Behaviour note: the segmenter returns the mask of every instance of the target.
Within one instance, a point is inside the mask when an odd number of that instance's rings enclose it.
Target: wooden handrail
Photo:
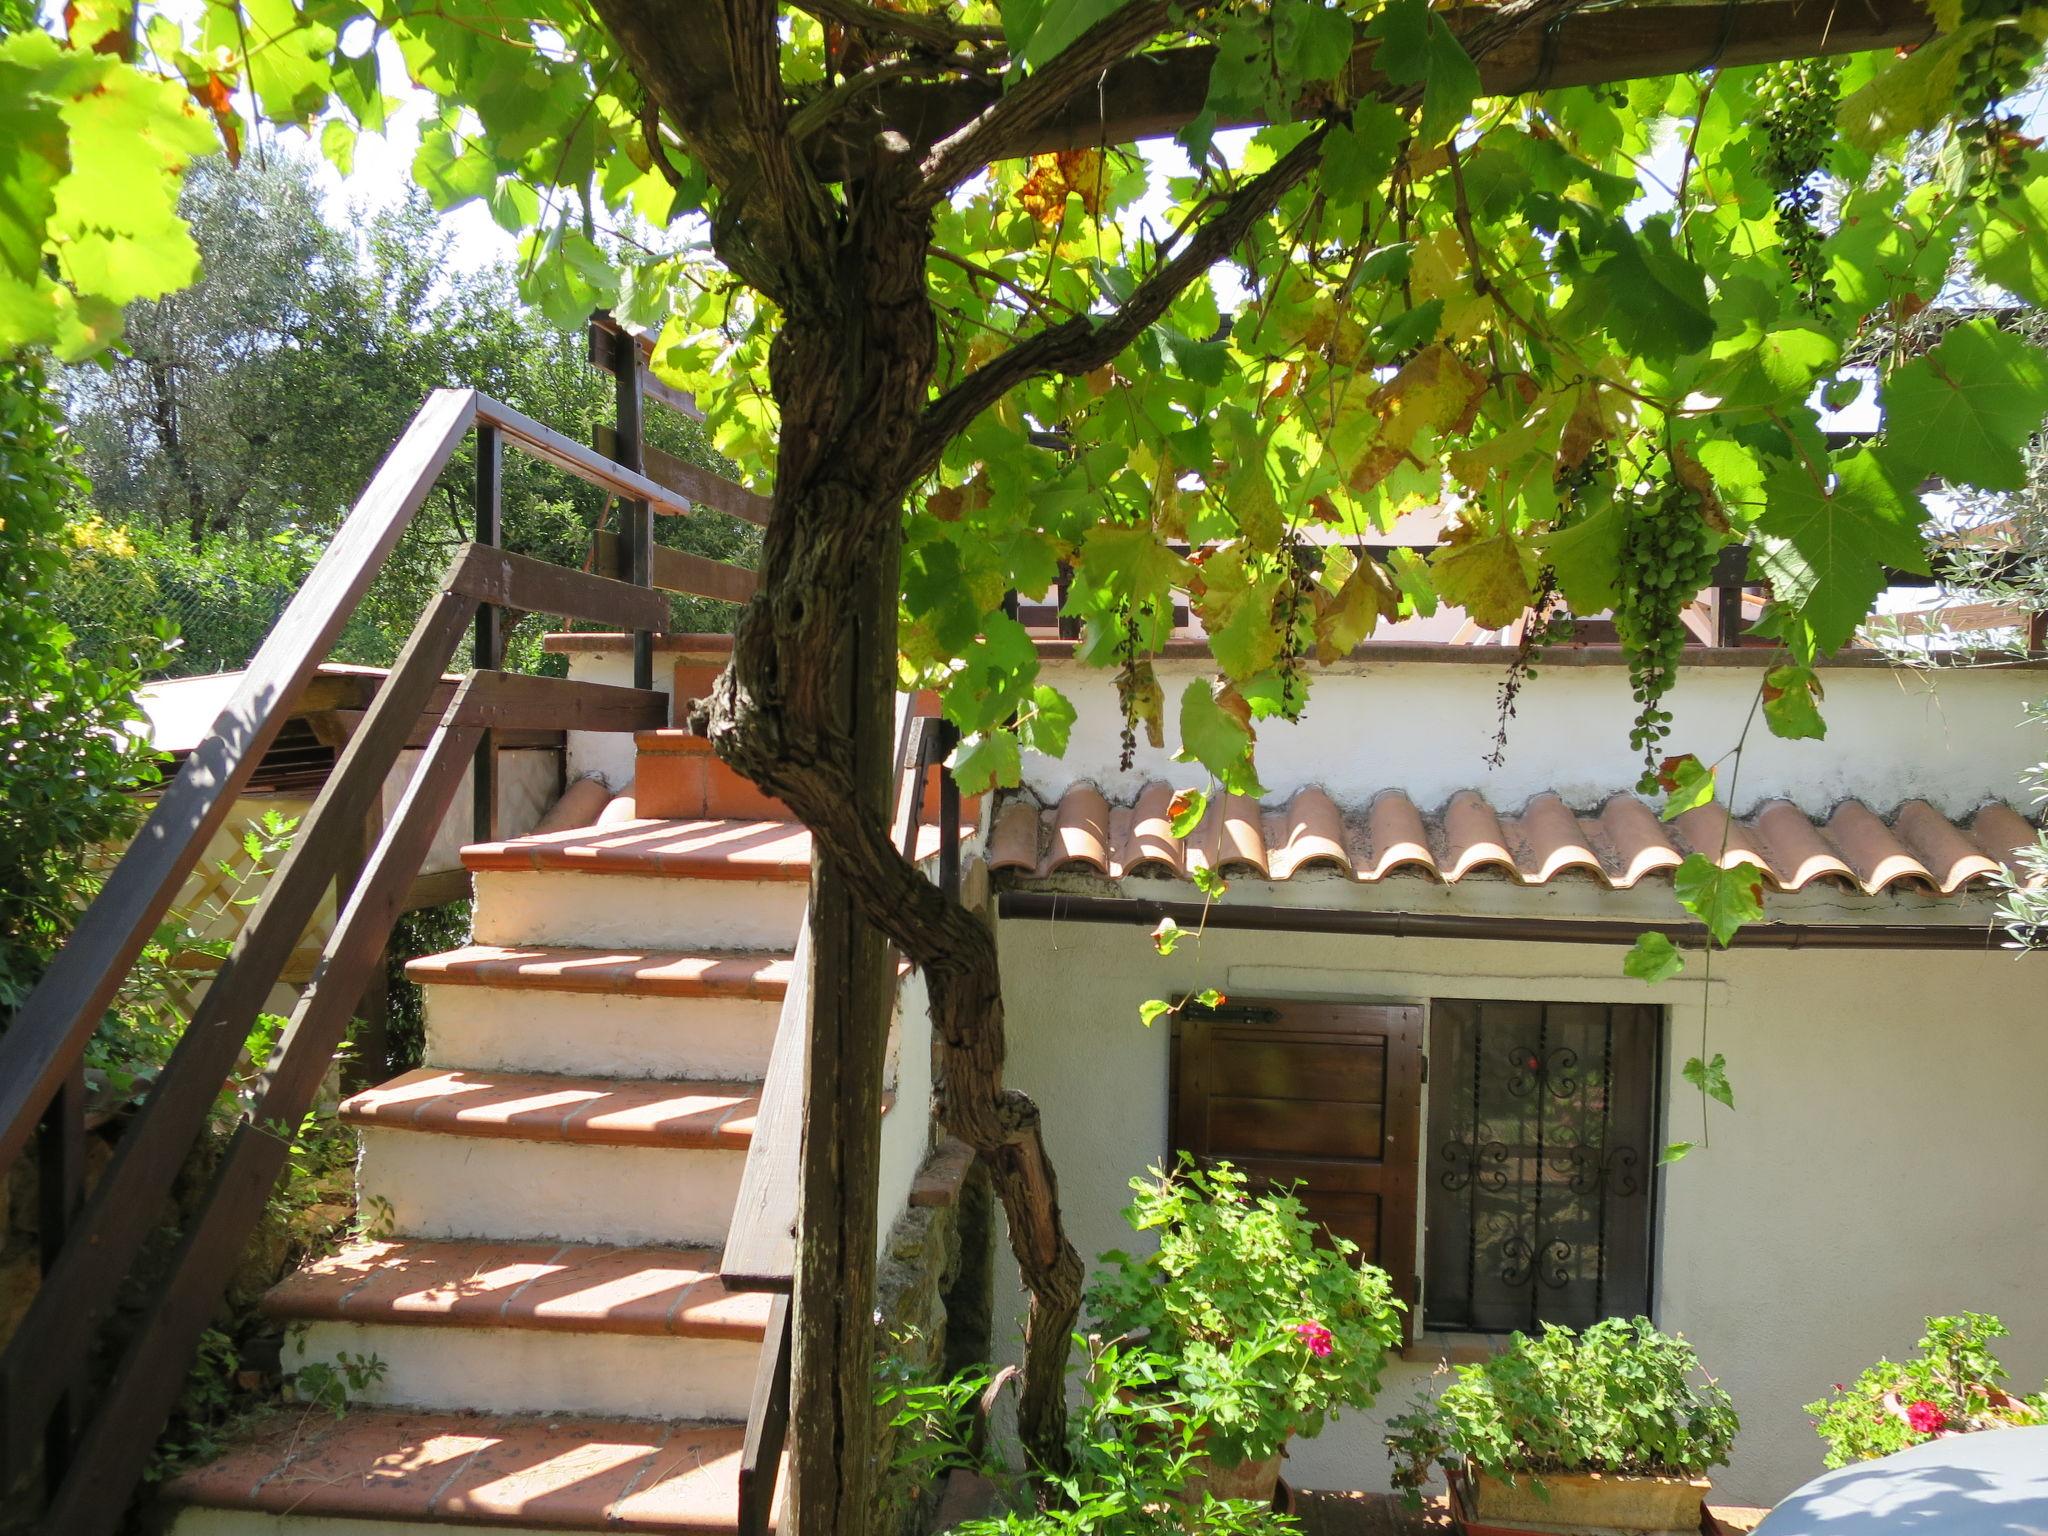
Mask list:
[[[324,1076],[464,771],[476,762],[480,826],[495,809],[494,731],[530,729],[632,731],[664,725],[669,705],[663,693],[496,671],[505,615],[539,611],[650,632],[667,627],[668,600],[650,587],[560,568],[480,542],[463,546],[380,686],[88,1200],[80,1200],[83,1050],[128,972],[413,516],[469,431],[478,432],[477,534],[497,537],[498,457],[505,442],[615,494],[690,509],[650,479],[472,390],[441,390],[428,397],[263,645],[207,738],[192,753],[0,1041],[0,1176],[42,1127],[44,1282],[0,1356],[0,1488],[17,1488],[41,1448],[52,1493],[45,1529],[102,1536],[116,1525],[191,1358]],[[344,888],[336,926],[262,1081],[253,1113],[233,1134],[164,1280],[151,1297],[110,1388],[84,1413],[73,1391],[94,1353],[95,1331],[130,1272],[253,1024],[319,903],[339,879]],[[364,820],[429,706],[440,718],[374,853],[349,887]],[[474,622],[478,668],[448,695],[442,672]],[[705,582],[724,596],[732,576]]]

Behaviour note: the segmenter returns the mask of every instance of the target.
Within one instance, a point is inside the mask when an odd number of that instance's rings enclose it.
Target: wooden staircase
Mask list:
[[[352,1387],[343,1417],[307,1404],[283,1407],[216,1459],[170,1484],[175,1536],[364,1536],[458,1526],[518,1531],[734,1532],[743,1440],[773,1298],[729,1291],[718,1275],[807,894],[809,835],[681,731],[642,733],[633,800],[615,799],[594,826],[470,847],[463,858],[475,881],[475,943],[409,967],[426,992],[426,1065],[349,1099],[341,1113],[360,1133],[359,1195],[368,1237],[286,1279],[263,1303],[288,1329],[286,1371],[376,1359],[382,1371]]]

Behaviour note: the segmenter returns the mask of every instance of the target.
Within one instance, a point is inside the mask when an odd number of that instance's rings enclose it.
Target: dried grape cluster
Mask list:
[[[1721,539],[1704,519],[1698,493],[1674,481],[1655,488],[1627,509],[1621,544],[1615,615],[1616,632],[1629,666],[1632,694],[1640,709],[1630,735],[1631,746],[1645,753],[1646,770],[1640,787],[1646,793],[1655,792],[1658,749],[1667,736],[1673,716],[1660,706],[1674,681],[1686,638],[1682,611],[1710,581]]]
[[[2003,110],[2004,102],[2027,85],[2038,46],[2013,25],[1993,25],[1974,38],[1963,49],[1957,64],[1958,142],[1970,157],[1969,184],[1972,194],[1985,199],[2016,195],[2021,184],[2020,150],[2027,145],[2020,114]],[[1964,23],[2011,21],[2022,10],[2025,0],[1962,0],[1961,15]]]
[[[1817,180],[1836,135],[1836,117],[1839,94],[1839,65],[1832,59],[1803,59],[1776,65],[1762,72],[1756,92],[1768,141],[1758,169],[1773,184],[1779,231],[1790,273],[1803,290],[1809,308],[1819,310],[1832,296],[1821,251],[1824,234],[1819,225],[1821,190]]]

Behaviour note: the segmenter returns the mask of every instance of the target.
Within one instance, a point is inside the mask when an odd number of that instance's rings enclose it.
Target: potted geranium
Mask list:
[[[1416,1502],[1433,1466],[1444,1470],[1460,1522],[1493,1530],[1581,1528],[1639,1533],[1697,1533],[1711,1467],[1726,1464],[1739,1423],[1727,1393],[1703,1373],[1692,1346],[1638,1318],[1606,1320],[1579,1332],[1551,1325],[1534,1337],[1516,1333],[1498,1354],[1479,1364],[1461,1367],[1449,1387],[1391,1422],[1386,1441],[1396,1461],[1394,1480]]]
[[[1850,1385],[1837,1383],[1831,1396],[1806,1405],[1805,1411],[1814,1416],[1816,1431],[1829,1447],[1824,1464],[1832,1469],[1857,1461],[1881,1457],[1934,1438],[1989,1429],[2048,1423],[2048,1390],[2027,1398],[2008,1393],[2000,1384],[2009,1376],[1989,1344],[2009,1331],[1995,1315],[1969,1313],[1927,1318],[1918,1359],[1895,1363],[1881,1358]]]
[[[1161,1390],[1179,1396],[1204,1425],[1204,1457],[1193,1488],[1224,1499],[1269,1499],[1275,1491],[1280,1460],[1289,1436],[1313,1437],[1340,1408],[1371,1404],[1388,1351],[1400,1339],[1399,1307],[1384,1271],[1354,1260],[1356,1245],[1330,1236],[1309,1219],[1299,1198],[1283,1190],[1252,1197],[1245,1175],[1225,1162],[1204,1170],[1186,1158],[1178,1170],[1131,1181],[1135,1198],[1124,1214],[1135,1232],[1157,1235],[1157,1252],[1144,1256],[1107,1252],[1086,1301],[1103,1333],[1145,1337],[1147,1350],[1169,1362]]]

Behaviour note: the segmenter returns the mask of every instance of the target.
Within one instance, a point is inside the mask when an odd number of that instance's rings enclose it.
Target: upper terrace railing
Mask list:
[[[642,454],[640,410],[648,378],[621,332],[596,331],[615,351],[619,428],[600,454],[472,390],[438,390],[422,406],[245,672],[238,691],[176,777],[0,1040],[0,1178],[35,1141],[40,1185],[43,1284],[0,1358],[0,1498],[27,1508],[40,1465],[46,1531],[101,1536],[115,1527],[342,1038],[422,861],[466,770],[474,764],[476,832],[495,834],[494,730],[639,730],[666,724],[667,699],[652,688],[652,635],[668,626],[666,589],[734,600],[751,593],[753,574],[656,547],[651,516],[711,507],[759,521],[762,499],[692,467]],[[148,939],[429,491],[469,435],[476,437],[475,540],[459,550],[90,1196],[84,1189],[85,1050]],[[341,878],[359,832],[465,633],[474,633],[475,670],[454,691],[354,887],[337,893],[341,909],[318,966],[170,1258],[127,1338],[110,1383],[86,1390],[101,1327],[162,1219],[166,1197],[238,1060],[253,1023],[327,889]],[[625,579],[565,569],[499,548],[501,452],[508,445],[617,496],[628,515],[600,549]],[[502,672],[504,615],[534,612],[605,624],[636,635],[636,686],[627,688]]]

